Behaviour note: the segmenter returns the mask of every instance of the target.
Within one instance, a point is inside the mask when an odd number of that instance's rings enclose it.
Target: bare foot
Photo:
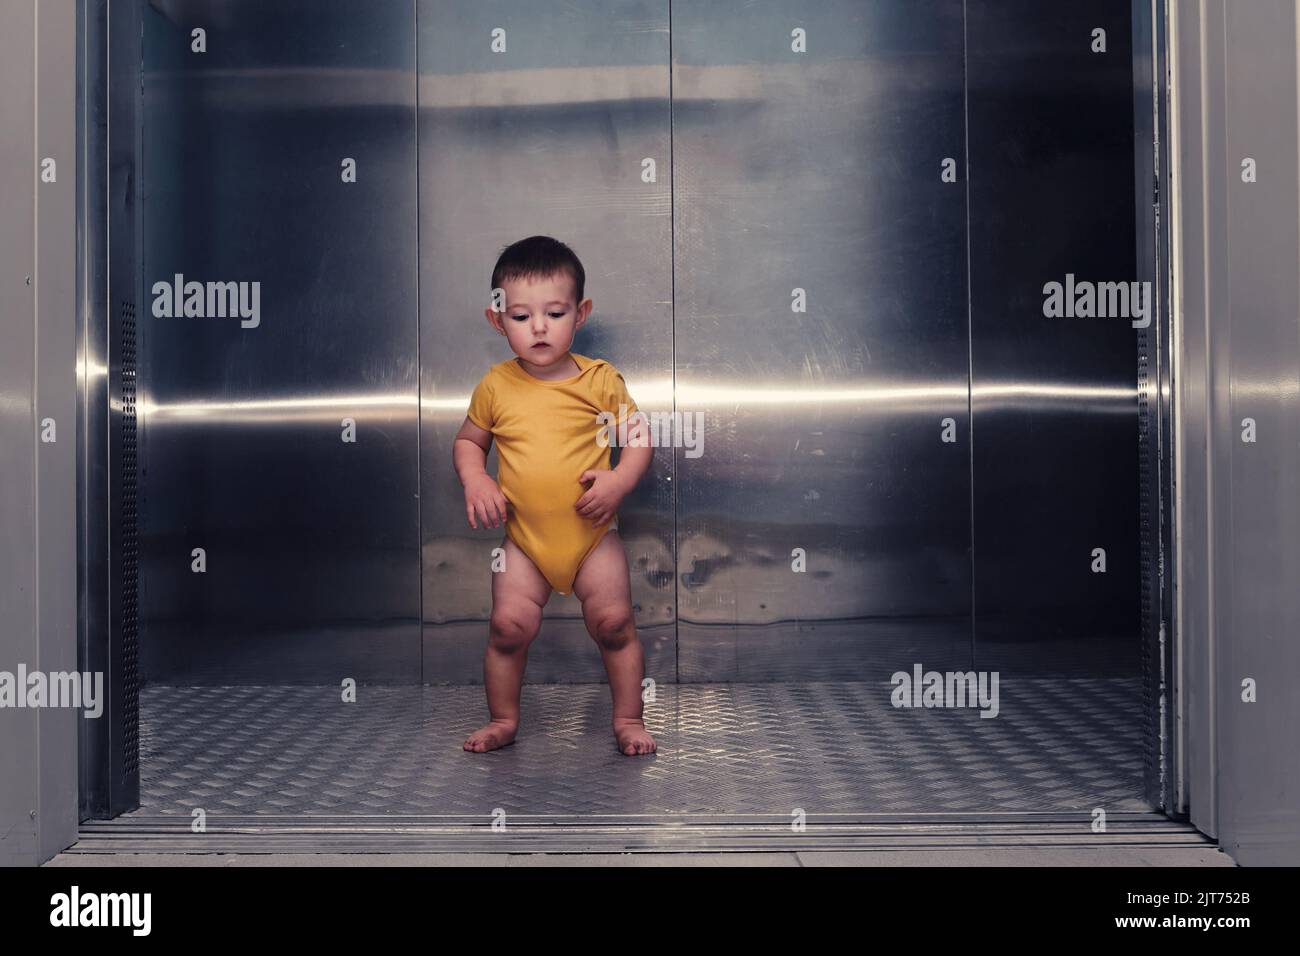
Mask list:
[[[639,718],[614,718],[613,729],[620,751],[625,755],[644,755],[654,753],[657,745],[654,739],[645,729],[643,721]]]
[[[463,750],[480,753],[500,748],[514,742],[517,729],[517,722],[493,720],[471,734],[463,744]]]

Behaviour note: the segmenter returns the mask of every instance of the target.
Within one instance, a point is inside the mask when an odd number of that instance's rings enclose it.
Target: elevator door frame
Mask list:
[[[135,148],[114,171],[110,162],[109,177],[88,193],[86,213],[97,228],[82,230],[85,275],[96,281],[83,295],[79,334],[108,369],[107,380],[82,377],[84,418],[78,440],[86,455],[79,472],[79,516],[83,522],[84,547],[80,560],[82,667],[106,672],[110,719],[82,736],[80,796],[82,819],[113,817],[138,805],[138,676],[132,665],[132,603],[124,598],[121,515],[132,510],[122,497],[131,487],[111,470],[120,467],[124,377],[119,356],[115,362],[112,343],[122,341],[124,310],[111,304],[142,302],[140,232],[135,205],[140,157],[141,0],[80,0],[87,24],[107,17],[113,55],[103,67],[111,75],[97,78],[107,99],[105,130],[114,149]],[[1146,799],[1172,816],[1186,810],[1185,800],[1176,801],[1172,783],[1182,776],[1171,698],[1177,671],[1171,632],[1169,568],[1174,538],[1170,465],[1174,435],[1169,404],[1170,358],[1167,189],[1162,184],[1167,166],[1167,60],[1164,0],[1137,1],[1133,8],[1135,100],[1135,186],[1138,198],[1139,279],[1150,279],[1158,293],[1152,326],[1139,340],[1139,366],[1146,369],[1140,385],[1140,453],[1143,463],[1142,649],[1145,708],[1144,784]],[[97,77],[86,76],[84,91],[92,94]],[[98,130],[81,128],[89,143]]]

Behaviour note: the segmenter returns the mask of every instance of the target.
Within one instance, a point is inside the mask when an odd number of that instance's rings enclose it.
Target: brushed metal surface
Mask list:
[[[677,454],[681,679],[811,678],[833,658],[841,680],[877,680],[916,660],[943,667],[970,663],[970,523],[962,3],[825,3],[801,9],[798,25],[808,31],[808,54],[793,52],[782,3],[760,1],[738,20],[727,6],[701,3],[674,5],[675,381],[677,408],[705,415],[703,455]],[[942,158],[958,160],[957,182],[942,181]],[[951,419],[952,441],[942,441],[945,419]]]
[[[338,682],[345,678],[419,681],[418,396],[414,43],[410,2],[316,2],[174,4],[145,7],[145,203],[142,407],[147,426],[142,611],[147,630],[143,667],[149,680],[276,680]],[[257,326],[230,317],[154,317],[155,282],[205,281],[261,283]],[[191,52],[193,27],[206,29],[207,52]],[[206,549],[207,572],[191,571],[194,548]],[[356,182],[343,181],[343,163],[355,159]],[[355,422],[355,442],[343,442],[345,419]]]
[[[38,489],[40,455],[37,350],[39,343],[34,280],[38,258],[35,240],[38,215],[32,180],[23,176],[8,178],[0,189],[0,201],[7,210],[0,228],[0,442],[6,451],[0,461],[0,620],[0,655],[7,663],[2,667],[12,673],[21,661],[36,669],[43,643],[40,630],[40,574],[31,554],[38,549],[41,530]],[[32,865],[40,860],[42,822],[31,812],[41,801],[40,732],[52,723],[36,708],[5,711],[1,726],[0,821],[6,835],[0,842],[0,866]],[[29,165],[37,138],[37,52],[33,44],[37,17],[36,8],[11,6],[4,11],[6,34],[0,41],[0,79],[8,92],[0,108],[0,162],[11,168]]]
[[[1213,477],[1224,507],[1214,513],[1212,567],[1218,623],[1211,660],[1218,770],[1218,835],[1225,849],[1242,865],[1300,865],[1300,751],[1294,742],[1300,707],[1294,684],[1300,673],[1300,494],[1300,288],[1296,285],[1300,255],[1300,148],[1297,144],[1298,77],[1300,73],[1300,14],[1293,3],[1270,2],[1248,5],[1225,3],[1217,25],[1212,4],[1206,39],[1222,43],[1223,57],[1223,111],[1206,117],[1205,148],[1227,155],[1227,176],[1208,185],[1227,213],[1211,238],[1212,257],[1205,265],[1209,287],[1226,299],[1224,311],[1209,313],[1214,386],[1209,406],[1220,427],[1211,435],[1210,454],[1227,459]],[[1260,171],[1255,183],[1243,182],[1242,162],[1254,158]],[[1247,422],[1253,426],[1253,440],[1246,442]]]
[[[1128,0],[1050,6],[1023,0],[967,3],[967,62],[970,185],[972,460],[975,654],[978,667],[1019,673],[1127,676],[1139,674],[1136,331],[1126,317],[1045,317],[1043,285],[1053,281],[1129,282],[1139,279],[1135,241],[1133,78]],[[1092,30],[1106,30],[1107,54],[1092,53]],[[1093,572],[1094,549],[1105,549],[1106,571]]]
[[[449,446],[475,380],[505,353],[481,317],[491,265],[502,245],[536,231],[559,235],[583,256],[596,309],[574,348],[616,363],[643,408],[703,416],[703,454],[664,446],[622,515],[649,672],[659,680],[883,679],[900,666],[998,666],[1025,673],[1133,675],[1137,661],[1134,335],[1124,322],[1042,319],[1040,284],[1062,272],[1133,272],[1132,99],[1125,3],[1102,4],[1114,53],[1106,62],[1070,53],[1071,71],[1048,72],[1093,13],[1051,18],[1030,3],[829,3],[808,11],[809,54],[792,51],[778,3],[749,4],[740,20],[718,5],[678,3],[654,2],[576,5],[555,16],[442,1],[377,4],[363,16],[346,3],[230,5],[211,18],[209,52],[190,53],[185,4],[146,14],[146,279],[265,280],[262,324],[249,330],[230,318],[151,318],[146,335],[145,665],[150,678],[199,682],[364,679],[453,683],[479,680],[489,605],[488,560],[501,535],[467,528]],[[603,673],[573,598],[553,598],[530,664],[530,680],[600,681]],[[340,157],[360,157],[358,183],[338,182]],[[494,54],[487,38],[506,22],[511,55]],[[1108,548],[1108,574],[1088,572],[1090,547]],[[190,572],[191,547],[209,549],[207,573]],[[342,417],[357,419],[359,443],[339,442]],[[641,177],[644,157],[658,162],[654,182]]]
[[[1152,813],[1122,812],[1108,815],[1105,833],[1081,830],[1077,817],[1067,814],[996,814],[810,815],[805,831],[793,831],[788,817],[741,815],[724,819],[667,815],[607,818],[529,819],[516,815],[506,830],[496,830],[480,815],[450,818],[430,816],[399,819],[379,816],[315,817],[221,817],[204,835],[191,834],[188,818],[133,813],[112,821],[83,825],[78,842],[55,865],[92,865],[95,856],[129,853],[208,854],[380,853],[385,854],[461,853],[490,854],[510,854],[793,852],[860,850],[917,851],[967,849],[981,854],[1007,847],[1027,850],[1077,848],[1103,852],[1108,848],[1120,848],[1133,856],[1106,859],[1137,866],[1179,860],[1166,852],[1177,847],[1199,855],[1180,858],[1188,865],[1232,865],[1224,855],[1214,856],[1215,845],[1189,825]],[[419,857],[395,856],[393,861],[413,865],[429,862]],[[453,861],[483,865],[481,858]],[[930,861],[933,866],[953,861],[941,858]],[[532,858],[545,865],[546,857]]]

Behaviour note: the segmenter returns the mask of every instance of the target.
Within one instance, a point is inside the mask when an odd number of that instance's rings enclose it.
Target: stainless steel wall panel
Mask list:
[[[702,456],[677,455],[680,670],[682,680],[881,679],[916,662],[947,668],[970,664],[970,529],[962,3],[831,3],[803,6],[793,19],[782,2],[757,2],[743,6],[680,2],[673,6],[675,207],[676,408],[706,416]],[[796,52],[795,26],[806,31],[806,52]],[[955,161],[955,181],[941,176],[946,158]],[[951,442],[944,442],[944,419],[951,419]]]
[[[345,678],[419,681],[419,558],[418,554],[415,89],[414,5],[407,0],[303,2],[172,3],[147,8],[145,26],[145,300],[141,312],[143,378],[148,386],[141,396],[148,470],[143,477],[145,670],[149,679],[203,682],[339,681]],[[156,317],[154,285],[180,274],[187,281],[260,284],[258,325],[248,327],[238,317]],[[207,572],[192,571],[193,548],[206,548]],[[206,30],[206,52],[194,52],[195,29]],[[344,442],[344,419],[355,421],[355,442]],[[347,160],[356,161],[355,183],[343,178]]]
[[[37,539],[36,478],[37,433],[34,296],[35,250],[35,200],[31,175],[5,176],[0,191],[5,214],[0,223],[0,440],[6,452],[0,456],[0,607],[0,669],[15,672],[20,661],[35,669],[39,646],[36,567],[31,557]],[[7,711],[0,725],[0,828],[0,866],[38,864],[39,826],[29,813],[39,800],[39,710],[27,708]],[[0,79],[7,93],[0,100],[0,159],[6,169],[32,170],[35,134],[35,7],[30,3],[10,3],[2,10],[4,31],[0,39]]]
[[[1127,0],[1048,6],[1028,0],[972,0],[966,4],[969,106],[975,655],[979,668],[1034,675],[1136,676],[1139,668],[1136,348],[1131,318],[1046,317],[1043,286],[1051,281],[1136,282],[1131,11]],[[1091,52],[1096,28],[1106,30],[1106,53]],[[1093,572],[1095,548],[1105,551],[1105,573]]]
[[[80,708],[84,698],[66,700],[61,690],[81,691],[84,683],[65,684],[62,675],[77,674],[77,582],[75,480],[77,458],[75,332],[77,154],[76,149],[76,71],[77,5],[70,0],[37,4],[34,0],[0,2],[0,163],[7,173],[0,184],[0,453],[0,811],[0,867],[38,865],[77,840],[78,725],[93,721],[94,707]]]
[[[1192,821],[1243,865],[1294,865],[1300,861],[1300,816],[1294,795],[1300,787],[1300,757],[1294,744],[1300,701],[1292,689],[1300,667],[1300,606],[1296,475],[1300,468],[1300,288],[1296,283],[1300,257],[1300,121],[1300,25],[1294,4],[1280,0],[1243,4],[1207,0],[1171,7],[1173,222],[1178,452],[1176,645],[1179,667],[1177,706],[1187,773],[1183,797]],[[1246,160],[1254,161],[1253,181],[1246,181]]]
[[[37,443],[36,545],[39,655],[33,663],[46,673],[78,673],[76,512],[77,416],[76,318],[77,260],[77,28],[78,4],[73,0],[32,5],[36,16],[36,127],[34,140],[37,162],[56,172],[53,181],[28,179],[36,193],[36,269],[33,280],[36,328],[37,424],[42,430],[47,419],[55,424],[55,441]],[[36,808],[40,855],[43,860],[70,845],[76,839],[78,775],[77,748],[79,725],[104,717],[84,718],[86,710],[50,708],[40,716],[40,741],[52,749],[39,760],[40,797]]]
[[[1042,282],[1069,272],[1117,281],[1135,275],[1130,7],[1119,0],[1067,14],[1023,2],[827,3],[800,12],[808,50],[796,52],[783,4],[673,4],[658,2],[588,3],[542,14],[511,3],[382,3],[170,4],[147,8],[146,280],[262,281],[263,320],[152,316],[142,302],[146,673],[164,679],[311,679],[480,680],[496,532],[468,529],[450,447],[477,378],[510,353],[482,317],[492,265],[502,246],[535,232],[559,236],[583,256],[595,312],[574,347],[617,364],[643,409],[704,416],[702,456],[665,446],[620,517],[650,674],[661,679],[886,678],[899,667],[1013,663],[1035,670],[1132,675],[1138,662],[1134,334],[1126,321],[1042,318]],[[573,597],[553,598],[528,672],[531,680],[602,680],[603,672]],[[1088,52],[1090,29],[1108,27],[1109,54]],[[1091,548],[1107,547],[1107,574],[1089,573]],[[339,182],[339,163],[358,157],[358,183]],[[208,572],[191,573],[191,548],[208,548]],[[341,418],[357,420],[358,444],[340,442]],[[191,51],[193,28],[207,29],[208,52]]]
[[[1226,849],[1243,865],[1300,865],[1300,756],[1294,739],[1300,718],[1296,681],[1300,673],[1300,461],[1300,225],[1300,155],[1297,144],[1297,80],[1300,61],[1300,26],[1294,2],[1268,1],[1223,5],[1224,110],[1211,119],[1211,148],[1225,150],[1227,176],[1223,179],[1227,217],[1215,248],[1217,260],[1226,267],[1227,311],[1214,316],[1214,365],[1228,368],[1227,387],[1212,399],[1226,405],[1227,425],[1212,440],[1227,453],[1227,469],[1215,476],[1230,497],[1216,524],[1217,604],[1226,615],[1215,663],[1219,773],[1219,836]],[[1256,165],[1254,182],[1245,181],[1247,159]]]

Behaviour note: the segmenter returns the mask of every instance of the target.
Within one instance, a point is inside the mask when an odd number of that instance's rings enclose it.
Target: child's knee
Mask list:
[[[490,618],[489,641],[494,650],[503,653],[512,653],[525,649],[536,636],[540,628],[540,614],[533,614],[518,608],[494,609]]]
[[[605,609],[594,614],[591,626],[592,637],[605,650],[620,650],[629,643],[635,636],[634,618],[630,607],[624,605]]]

